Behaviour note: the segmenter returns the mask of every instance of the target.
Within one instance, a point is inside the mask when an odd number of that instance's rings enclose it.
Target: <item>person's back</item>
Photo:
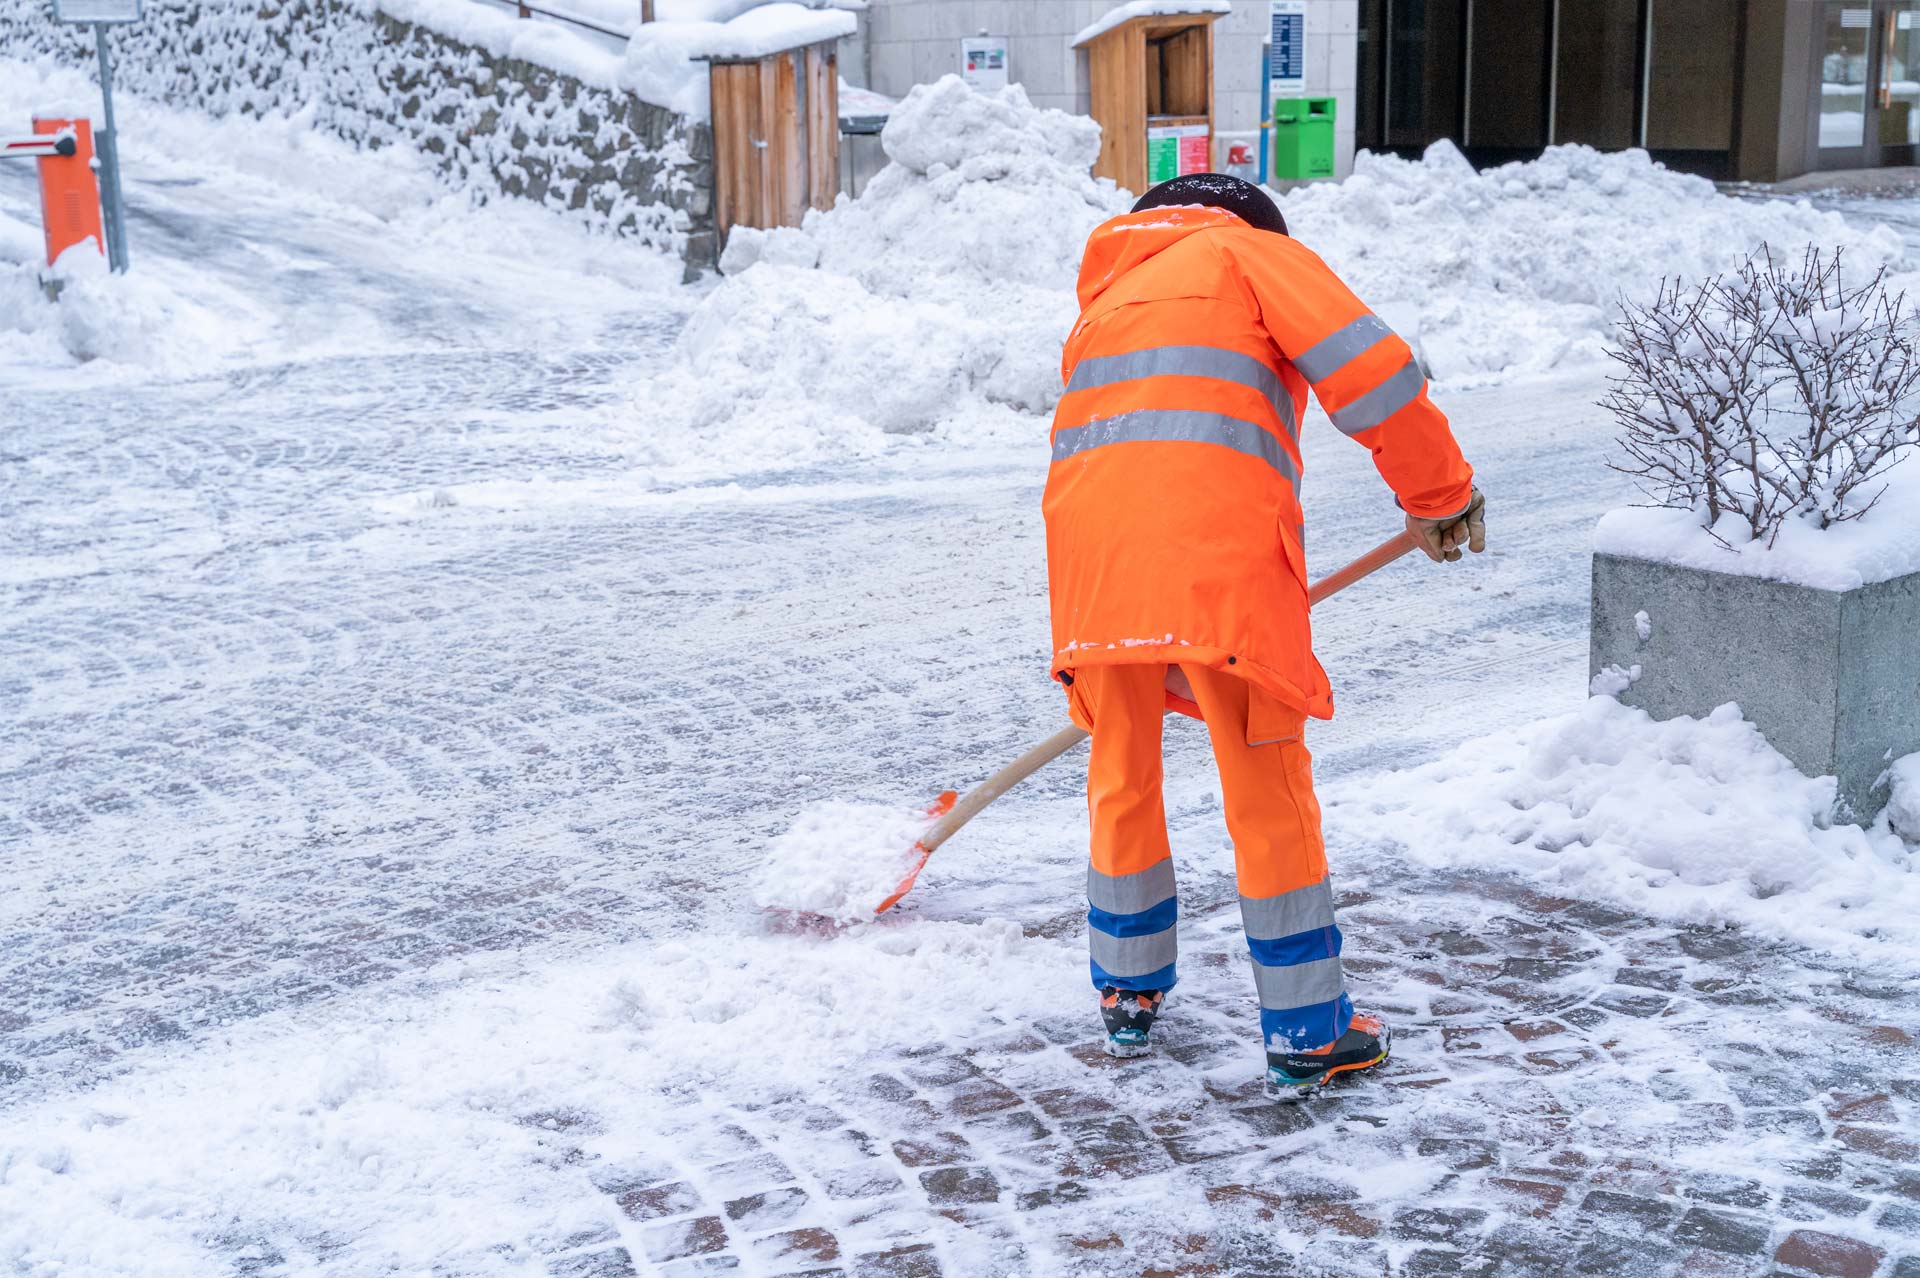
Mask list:
[[[1116,1053],[1142,1051],[1162,993],[1174,984],[1174,884],[1160,795],[1161,712],[1168,707],[1207,720],[1219,765],[1276,1095],[1300,1094],[1339,1072],[1384,1060],[1389,1035],[1376,1019],[1355,1017],[1344,986],[1303,729],[1305,717],[1332,715],[1330,687],[1310,648],[1298,429],[1310,386],[1339,429],[1366,445],[1434,558],[1456,559],[1469,522],[1480,550],[1479,503],[1467,468],[1410,352],[1312,253],[1286,236],[1278,212],[1259,190],[1217,174],[1167,183],[1091,235],[1080,275],[1081,317],[1066,345],[1045,504],[1056,678],[1067,688],[1071,717],[1094,735],[1089,771],[1092,859],[1089,877],[1091,968]]]

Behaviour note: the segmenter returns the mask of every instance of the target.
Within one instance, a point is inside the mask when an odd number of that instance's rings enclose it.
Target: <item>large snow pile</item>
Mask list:
[[[1329,825],[1348,838],[1397,846],[1418,863],[1509,869],[1567,896],[1602,900],[1675,921],[1741,925],[1755,932],[1850,956],[1912,954],[1920,943],[1920,858],[1883,819],[1873,830],[1831,823],[1835,781],[1803,776],[1728,704],[1704,719],[1653,720],[1643,712],[1598,695],[1575,713],[1548,719],[1512,736],[1484,738],[1382,785],[1378,778],[1335,784],[1325,796]],[[1920,809],[1920,763],[1907,759],[1895,772],[1894,820],[1912,821]]]
[[[1084,240],[1096,224],[1128,207],[1125,193],[1088,173],[1098,149],[1098,128],[1086,119],[1032,106],[1019,85],[985,95],[952,76],[914,89],[893,113],[881,140],[892,162],[857,199],[808,216],[803,228],[735,229],[722,265],[727,277],[698,310],[679,338],[673,367],[636,394],[645,460],[662,473],[679,477],[809,463],[884,450],[893,436],[972,427],[996,412],[1047,413],[1060,393],[1059,349],[1077,314],[1073,285]]]
[[[1451,142],[1431,145],[1420,161],[1363,153],[1347,182],[1309,185],[1281,199],[1291,233],[1323,256],[1361,296],[1416,341],[1436,380],[1486,379],[1599,359],[1618,295],[1650,293],[1664,276],[1701,278],[1739,264],[1764,242],[1796,251],[1808,243],[1845,247],[1856,270],[1900,262],[1904,254],[1897,237],[1882,227],[1866,233],[1802,201],[1736,199],[1720,194],[1708,180],[1664,169],[1639,150],[1603,153],[1581,145],[1554,146],[1538,159],[1476,172]]]

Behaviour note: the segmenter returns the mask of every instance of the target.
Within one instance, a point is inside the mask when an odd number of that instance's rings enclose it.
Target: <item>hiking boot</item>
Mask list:
[[[1297,1052],[1268,1052],[1266,1094],[1275,1100],[1292,1101],[1306,1098],[1322,1087],[1335,1075],[1366,1069],[1385,1061],[1390,1053],[1391,1032],[1384,1020],[1374,1015],[1355,1014],[1345,1033],[1333,1043],[1311,1051]]]
[[[1149,1031],[1164,1002],[1164,992],[1156,990],[1124,990],[1109,986],[1101,990],[1102,1019],[1108,1034],[1106,1050],[1109,1055],[1120,1058],[1144,1056],[1150,1052]]]

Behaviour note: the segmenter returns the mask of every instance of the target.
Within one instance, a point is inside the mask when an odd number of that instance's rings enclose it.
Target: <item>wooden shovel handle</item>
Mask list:
[[[940,818],[919,841],[918,846],[929,855],[982,810],[1014,786],[1086,739],[1089,734],[1077,726],[1069,726],[1033,747],[958,799],[953,808]],[[1418,548],[1412,532],[1403,532],[1310,586],[1308,597],[1312,606]]]

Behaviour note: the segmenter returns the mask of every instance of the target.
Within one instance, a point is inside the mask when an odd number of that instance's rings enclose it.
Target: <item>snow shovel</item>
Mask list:
[[[1032,748],[962,796],[953,791],[943,792],[929,809],[929,815],[939,818],[913,846],[914,862],[895,891],[875,909],[876,915],[887,911],[910,891],[933,852],[996,799],[1047,764],[1088,738],[1089,734],[1077,726],[1068,726]],[[1310,607],[1417,549],[1419,544],[1411,532],[1403,532],[1310,586],[1308,594]]]

